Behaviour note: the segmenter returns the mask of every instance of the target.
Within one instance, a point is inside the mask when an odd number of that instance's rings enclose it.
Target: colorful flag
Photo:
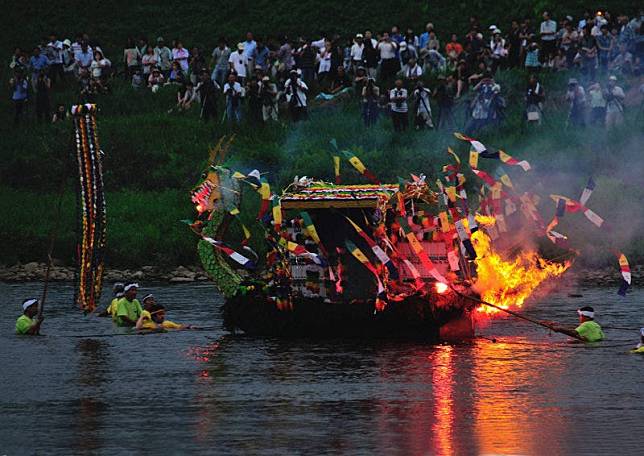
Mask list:
[[[496,182],[490,175],[483,171],[476,169],[472,169],[472,172],[476,175],[481,179],[491,188],[495,186]]]
[[[411,248],[428,272],[438,281],[445,284],[449,283],[440,273],[432,262],[413,232],[409,228],[408,224],[404,218],[399,218],[399,223],[409,242]]]
[[[340,159],[341,159],[339,155],[333,155],[334,173],[335,177],[335,181],[336,185],[341,183],[340,168]]]
[[[282,215],[282,210],[281,206],[280,199],[277,195],[273,195],[272,200],[272,207],[273,223],[275,231],[280,232],[283,220]]]
[[[474,139],[459,133],[454,133],[456,138],[469,142],[475,151],[483,158],[498,159],[509,165],[519,166],[526,172],[531,169],[529,162],[525,160],[518,160],[501,150],[495,152],[488,150],[486,146]],[[470,154],[470,164],[472,161],[472,157]],[[477,162],[478,158],[474,160]]]
[[[476,150],[472,149],[473,150],[470,150],[469,160],[469,164],[472,169],[477,169],[478,167],[478,162],[479,154]]]
[[[619,253],[619,259],[618,259],[620,267],[622,278],[622,282],[618,291],[618,295],[625,296],[626,292],[631,285],[632,279],[630,268],[628,261],[626,257],[623,253]]]
[[[265,178],[261,178],[260,182],[260,186],[258,190],[257,190],[261,197],[261,201],[259,213],[257,217],[258,220],[261,220],[267,212],[269,208],[270,204],[271,192],[270,187]]]
[[[346,150],[344,150],[339,153],[346,158],[358,172],[364,176],[372,182],[376,184],[380,184],[380,182],[372,172],[368,169],[365,166],[359,158],[353,153]]]
[[[590,197],[596,185],[591,175],[588,181],[585,188],[583,189],[579,202],[584,206]]]
[[[415,285],[415,287],[417,291],[421,289],[424,285],[424,284],[421,277],[419,272],[415,266],[407,259],[403,259],[402,261],[409,270],[411,274],[414,279]]]
[[[365,255],[354,243],[349,240],[345,240],[345,244],[349,252],[364,266],[371,272],[373,273],[377,281],[378,286],[378,290],[377,294],[378,296],[385,291],[384,287],[381,281],[376,268],[373,266]]]
[[[464,219],[456,221],[455,225],[458,236],[466,251],[470,260],[474,260],[478,257],[471,241],[470,235],[467,230],[465,226]]]
[[[514,158],[508,154],[501,150],[499,150],[499,157],[502,162],[508,164],[508,165],[519,166],[526,172],[531,169],[529,162],[525,160],[520,161]]]
[[[388,270],[391,276],[394,280],[398,278],[398,272],[395,266],[391,260],[388,256],[382,249],[370,236],[348,217],[346,215],[345,217],[352,226],[357,233],[362,237],[369,246],[378,259]]]
[[[215,240],[212,238],[204,236],[203,239],[212,245],[219,250],[223,252],[230,258],[245,268],[250,270],[255,269],[256,266],[254,262],[248,258],[240,254],[224,244],[220,241]]]

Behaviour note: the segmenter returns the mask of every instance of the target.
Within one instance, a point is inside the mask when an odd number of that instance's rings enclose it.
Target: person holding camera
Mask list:
[[[568,119],[568,123],[573,126],[585,126],[585,119],[586,97],[585,91],[583,87],[579,85],[578,81],[574,78],[570,78],[568,84],[568,89],[566,95],[566,101],[570,102],[570,107]]]
[[[431,91],[424,87],[423,81],[417,80],[415,89],[412,94],[412,98],[414,99],[416,105],[415,114],[415,128],[418,130],[426,128],[434,129],[430,101]]]
[[[380,96],[380,89],[375,83],[375,78],[369,77],[361,92],[362,98],[362,115],[365,126],[369,127],[373,125],[377,122],[379,111],[378,104]]]
[[[11,78],[9,82],[12,92],[12,100],[15,108],[14,123],[17,126],[20,122],[23,115],[23,111],[28,99],[28,89],[29,85],[27,80],[22,71],[16,71],[14,78]]]
[[[291,116],[293,122],[297,122],[301,120],[306,120],[308,116],[307,111],[307,95],[309,88],[300,78],[297,70],[291,70],[289,74],[289,79],[285,82],[284,89],[285,94]]]
[[[622,88],[617,85],[617,76],[611,75],[608,80],[607,88],[605,89],[606,109],[606,115],[605,122],[607,129],[623,123],[624,102],[625,94]]]
[[[228,119],[228,122],[232,122],[241,123],[241,100],[245,93],[244,89],[241,84],[237,80],[237,75],[235,72],[231,72],[228,77],[228,81],[224,86],[223,91],[226,98],[226,115]],[[208,81],[212,82],[208,77]]]
[[[259,83],[259,95],[262,105],[262,118],[265,123],[269,121],[269,120],[278,121],[277,89],[276,84],[271,81],[269,76],[264,76]]]
[[[397,79],[395,82],[395,86],[389,93],[390,107],[394,131],[399,132],[405,131],[408,127],[408,107],[407,103],[408,93],[406,89],[404,88],[402,79]]]

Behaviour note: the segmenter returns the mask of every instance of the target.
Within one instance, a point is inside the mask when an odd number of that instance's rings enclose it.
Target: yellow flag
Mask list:
[[[349,161],[359,173],[363,174],[366,169],[366,168],[363,164],[359,158],[354,155],[349,160]]]
[[[479,154],[476,150],[472,149],[471,151],[470,149],[469,163],[471,168],[476,169],[477,169],[478,165]]]
[[[446,188],[446,192],[448,196],[450,201],[455,202],[456,202],[456,188],[451,186],[447,186]]]
[[[448,217],[447,212],[443,211],[444,212],[439,213],[439,219],[441,223],[441,231],[445,233],[450,231],[450,225]]]

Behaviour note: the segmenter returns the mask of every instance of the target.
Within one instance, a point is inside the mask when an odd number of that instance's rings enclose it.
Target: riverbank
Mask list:
[[[187,283],[209,281],[208,276],[201,266],[195,265],[190,265],[171,268],[165,268],[150,266],[144,266],[133,269],[106,269],[103,280],[107,283],[119,281],[123,282],[135,280],[145,282],[168,283]],[[606,267],[604,268],[573,268],[566,276],[586,286],[602,286],[619,284],[621,278],[620,273],[616,268]],[[31,262],[24,264],[18,264],[6,267],[0,265],[0,282],[35,282],[44,280],[46,272],[46,263]],[[74,268],[66,266],[53,266],[50,273],[50,281],[74,281]],[[644,276],[644,266],[635,264],[632,268],[633,283],[640,283]]]

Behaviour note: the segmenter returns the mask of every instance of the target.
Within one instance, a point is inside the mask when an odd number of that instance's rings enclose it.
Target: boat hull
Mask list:
[[[258,293],[254,295],[236,296],[226,301],[223,307],[224,326],[232,332],[241,331],[247,334],[273,337],[294,338],[356,338],[424,340],[434,342],[445,340],[453,341],[466,339],[474,336],[470,305],[462,298],[457,297],[447,305],[440,306],[424,297],[412,296],[401,301],[389,303],[383,311],[374,312],[374,300],[360,300],[332,302],[326,302],[322,299],[308,298],[293,299],[290,304],[279,305],[274,301]]]

